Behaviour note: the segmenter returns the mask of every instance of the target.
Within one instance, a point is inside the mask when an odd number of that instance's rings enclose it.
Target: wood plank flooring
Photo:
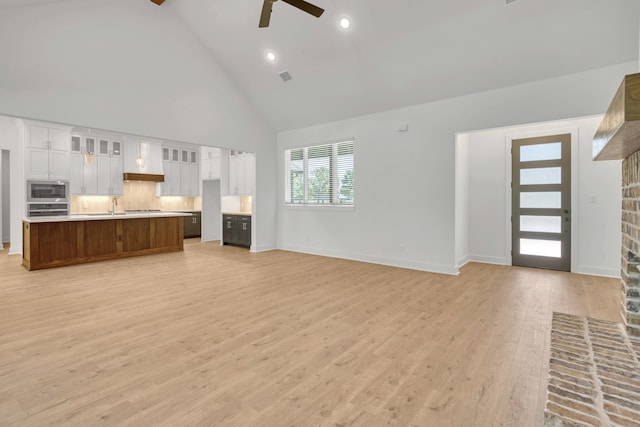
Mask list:
[[[0,426],[501,426],[541,426],[543,418],[552,311],[619,321],[619,280],[531,269],[469,263],[457,277],[279,251],[255,254],[239,248],[189,241],[182,252],[28,272],[20,266],[20,257],[0,254]]]

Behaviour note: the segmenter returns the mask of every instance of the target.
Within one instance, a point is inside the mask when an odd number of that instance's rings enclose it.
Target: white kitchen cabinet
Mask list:
[[[237,152],[231,151],[229,158],[229,195],[249,195],[253,194],[253,188],[255,180],[255,156],[253,153]]]
[[[98,138],[96,161],[97,165],[97,195],[121,195],[123,191],[123,169],[122,142],[111,138]]]
[[[76,134],[72,134],[70,147],[71,153],[70,180],[70,191],[72,195],[92,195],[97,194],[98,180],[97,171],[97,167],[95,159],[96,147],[96,138],[92,136]]]
[[[178,147],[164,146],[162,152],[163,166],[165,181],[161,186],[161,195],[166,196],[198,196],[200,191],[199,178],[199,170],[198,151],[192,147],[188,147],[182,146]]]
[[[66,151],[68,151],[69,133],[68,129],[55,128],[37,125],[26,125],[26,147]]]
[[[70,177],[70,166],[71,162],[69,140],[70,142],[70,128],[58,128],[36,123],[28,122],[24,122],[23,134],[25,150],[25,175],[27,179],[51,179],[68,180]]]
[[[220,174],[221,170],[220,163],[220,150],[216,148],[202,147],[201,154],[201,172],[202,180],[215,180],[220,179]]]

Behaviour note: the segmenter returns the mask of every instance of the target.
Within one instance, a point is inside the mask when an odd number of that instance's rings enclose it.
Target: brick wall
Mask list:
[[[626,323],[628,333],[635,336],[640,336],[640,163],[640,152],[636,152],[624,159],[622,165],[622,260],[621,267],[622,317]]]

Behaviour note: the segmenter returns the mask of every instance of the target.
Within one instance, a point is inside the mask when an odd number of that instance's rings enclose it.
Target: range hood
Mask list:
[[[138,181],[159,182],[164,182],[165,180],[163,174],[134,173],[126,172],[123,175],[123,179],[126,181]]]
[[[625,76],[612,101],[593,139],[592,154],[594,160],[610,160],[623,159],[635,152],[640,150],[640,73]]]

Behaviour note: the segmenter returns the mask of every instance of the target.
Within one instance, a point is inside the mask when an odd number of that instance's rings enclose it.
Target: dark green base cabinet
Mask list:
[[[239,215],[223,214],[223,244],[229,244],[250,247],[251,245],[251,216],[245,215]]]

